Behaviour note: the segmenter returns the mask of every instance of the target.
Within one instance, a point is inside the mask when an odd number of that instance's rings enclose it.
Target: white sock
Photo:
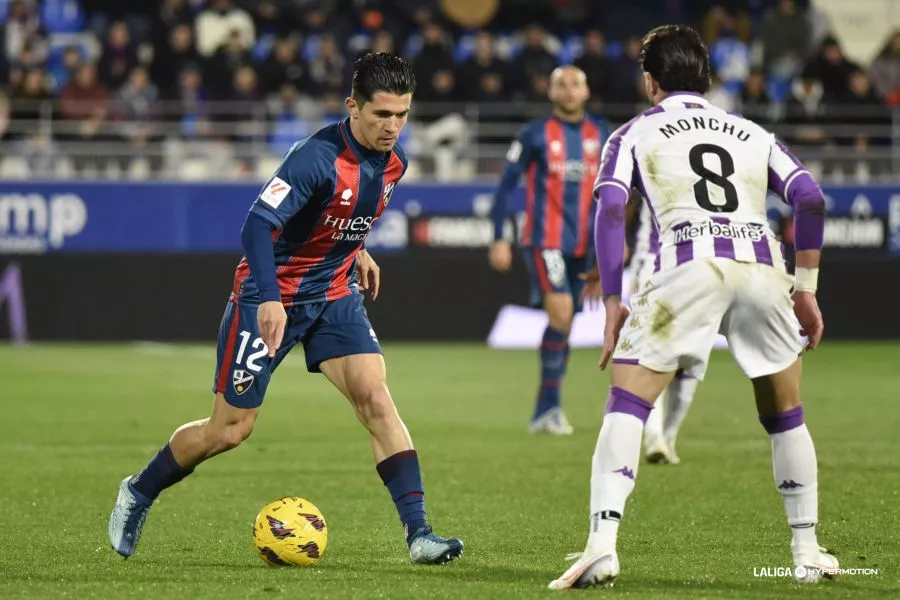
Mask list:
[[[783,497],[788,521],[793,533],[792,550],[795,555],[819,552],[815,529],[818,518],[817,473],[817,461],[813,442],[805,423],[786,431],[771,434],[774,478],[777,488]]]
[[[699,381],[692,377],[675,377],[669,385],[665,394],[666,398],[666,409],[663,416],[664,418],[663,433],[669,445],[674,449],[676,439],[680,428],[693,401]]]
[[[659,397],[654,404],[654,408],[650,413],[644,426],[644,435],[645,447],[649,446],[664,435],[664,416],[668,408],[667,401],[667,392],[664,391]]]
[[[587,547],[589,553],[615,550],[619,523],[623,513],[626,500],[634,488],[638,465],[640,458],[641,440],[644,424],[642,420],[636,416],[621,412],[609,412],[605,417],[601,428],[592,462],[591,489],[591,527]]]

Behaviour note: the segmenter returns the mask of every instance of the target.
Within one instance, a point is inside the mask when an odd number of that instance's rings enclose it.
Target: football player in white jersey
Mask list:
[[[678,370],[672,380],[654,404],[655,409],[650,412],[644,427],[644,437],[645,459],[652,464],[679,464],[680,459],[676,451],[676,439],[682,423],[693,401],[699,381],[705,373],[705,363],[694,366],[693,371]],[[648,202],[643,200],[638,217],[638,228],[631,263],[632,296],[636,296],[640,290],[649,285],[650,279],[655,271],[655,259],[659,249],[659,233]]]
[[[823,322],[815,296],[826,209],[822,190],[796,158],[768,132],[750,121],[711,106],[702,96],[711,83],[708,51],[696,31],[681,25],[668,25],[651,30],[642,41],[641,62],[647,94],[655,106],[620,128],[606,144],[594,189],[598,201],[594,241],[604,293],[606,321],[601,368],[612,359],[611,389],[592,464],[589,537],[584,552],[562,576],[549,584],[553,590],[613,584],[620,570],[616,547],[618,527],[638,471],[643,427],[655,401],[680,368],[690,372],[707,361],[718,331],[726,335],[731,353],[753,385],[760,422],[771,437],[775,485],[782,496],[793,538],[791,545],[797,582],[814,583],[835,573],[839,563],[817,543],[817,462],[813,443],[804,421],[800,393],[802,333],[808,335],[807,351],[816,348],[823,335]],[[632,298],[632,316],[621,302],[626,203],[633,185],[641,190],[660,232],[660,248],[649,285]],[[794,280],[786,273],[781,247],[767,224],[765,204],[769,188],[794,206],[796,267]]]

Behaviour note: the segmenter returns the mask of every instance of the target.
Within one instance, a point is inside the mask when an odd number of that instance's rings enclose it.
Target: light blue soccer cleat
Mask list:
[[[444,538],[433,533],[429,525],[416,531],[412,542],[409,548],[411,562],[417,564],[443,564],[451,561],[461,556],[464,544],[459,538]]]
[[[129,557],[133,554],[140,536],[148,512],[151,506],[152,502],[137,491],[130,483],[131,477],[129,476],[122,481],[119,487],[116,503],[109,518],[108,529],[110,543],[113,549],[125,558]]]

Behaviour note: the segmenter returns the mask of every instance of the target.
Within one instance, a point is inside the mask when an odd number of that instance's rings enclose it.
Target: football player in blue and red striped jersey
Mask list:
[[[558,67],[551,75],[549,95],[554,107],[552,116],[527,123],[519,132],[508,151],[506,168],[495,193],[493,209],[494,239],[490,252],[491,266],[501,272],[509,270],[512,260],[511,246],[503,237],[508,217],[508,196],[516,188],[523,173],[526,179],[526,205],[525,218],[519,238],[522,255],[531,280],[531,304],[545,309],[549,320],[540,345],[541,380],[529,431],[563,435],[570,434],[572,430],[560,406],[560,386],[566,371],[569,352],[568,340],[574,314],[580,310],[585,295],[597,299],[600,295],[598,277],[587,277],[593,253],[592,185],[598,170],[602,146],[609,134],[606,123],[586,114],[585,107],[589,94],[585,73],[573,66]]]
[[[463,542],[455,538],[446,539],[434,534],[426,518],[423,486],[417,453],[386,385],[385,365],[377,337],[368,320],[361,291],[378,295],[380,270],[364,248],[365,239],[382,213],[408,162],[397,141],[408,116],[416,82],[409,66],[402,58],[386,54],[367,54],[356,61],[351,95],[346,101],[349,117],[293,145],[250,209],[241,234],[245,255],[238,267],[219,333],[212,417],[181,426],[141,473],[123,479],[109,523],[110,543],[125,558],[134,552],[146,515],[159,493],[189,475],[198,464],[217,454],[235,448],[250,435],[272,373],[295,345],[303,343],[308,371],[323,373],[352,404],[358,417],[370,433],[377,471],[388,488],[404,527],[411,561],[415,563],[444,563],[462,555]]]

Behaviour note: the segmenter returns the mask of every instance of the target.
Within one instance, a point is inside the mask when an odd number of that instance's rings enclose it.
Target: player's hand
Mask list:
[[[630,313],[628,307],[623,304],[620,296],[612,296],[604,302],[606,312],[603,349],[599,363],[599,367],[604,371],[616,347],[620,332]]]
[[[808,342],[805,349],[808,351],[814,350],[819,344],[822,338],[824,330],[823,318],[817,303],[817,299],[813,293],[797,291],[793,294],[794,312],[801,326],[800,335],[808,337]]]
[[[373,302],[377,298],[380,287],[380,268],[366,250],[361,250],[357,257],[357,267],[359,274],[359,287],[361,291],[371,290]]]
[[[512,250],[510,244],[502,240],[492,242],[489,252],[489,263],[492,268],[499,272],[508,272],[512,263]]]
[[[580,301],[582,304],[586,303],[590,309],[594,310],[600,306],[602,302],[602,285],[597,267],[588,272],[579,274],[579,278],[586,283],[580,294]]]
[[[280,301],[268,301],[259,305],[258,312],[258,326],[260,335],[268,350],[268,357],[273,358],[282,341],[287,319],[284,307]]]

